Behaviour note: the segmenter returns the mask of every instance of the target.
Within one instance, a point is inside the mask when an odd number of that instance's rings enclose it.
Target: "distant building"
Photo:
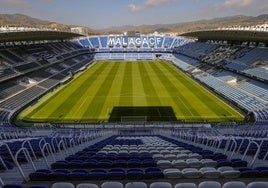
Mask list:
[[[83,35],[87,35],[88,32],[86,31],[88,31],[87,28],[83,27],[72,27],[71,30],[71,32],[78,33]]]

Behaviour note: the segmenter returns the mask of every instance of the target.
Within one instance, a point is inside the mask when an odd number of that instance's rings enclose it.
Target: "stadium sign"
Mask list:
[[[161,46],[161,45],[163,41],[163,37],[156,37],[153,36],[149,37],[109,37],[107,41],[107,46],[141,46],[145,47],[144,46],[150,47],[148,46]]]

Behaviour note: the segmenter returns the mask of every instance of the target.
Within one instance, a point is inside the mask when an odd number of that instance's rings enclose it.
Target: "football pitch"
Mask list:
[[[17,116],[17,120],[25,122],[54,123],[86,123],[101,122],[120,121],[121,117],[143,116],[148,117],[152,116],[150,121],[162,121],[175,120],[183,122],[211,122],[234,121],[242,121],[244,116],[179,70],[171,64],[163,61],[132,61],[109,61],[107,62],[95,62],[85,71],[77,76],[69,83],[47,94],[34,104],[28,107]]]

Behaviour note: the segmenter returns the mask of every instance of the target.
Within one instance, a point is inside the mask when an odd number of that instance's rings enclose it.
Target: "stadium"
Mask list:
[[[268,31],[266,23],[266,28],[243,29],[239,28],[210,29],[186,32],[176,36],[160,34],[144,34],[138,31],[115,34],[85,35],[73,32],[48,29],[32,29],[0,30],[0,142],[0,185],[4,188],[180,188],[268,188],[268,47]]]

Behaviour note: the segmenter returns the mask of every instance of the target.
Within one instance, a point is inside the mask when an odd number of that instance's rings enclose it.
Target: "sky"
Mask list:
[[[113,26],[152,24],[161,24],[176,23],[216,18],[226,16],[240,15],[255,16],[262,14],[268,14],[268,0],[0,0],[0,14],[13,14],[18,13],[45,20],[73,25],[86,26],[95,29],[101,29]]]

